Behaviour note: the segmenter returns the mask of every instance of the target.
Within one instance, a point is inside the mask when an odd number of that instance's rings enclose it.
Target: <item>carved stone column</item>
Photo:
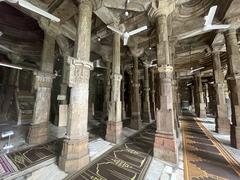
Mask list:
[[[195,101],[196,99],[195,103],[195,107],[197,116],[201,118],[206,118],[206,104],[204,102],[203,88],[202,86],[201,73],[199,72],[198,71],[195,75]]]
[[[122,111],[122,106],[120,98],[121,94],[121,84],[122,76],[120,70],[121,65],[120,54],[120,35],[116,33],[114,33],[113,48],[113,60],[112,65],[111,86],[111,96],[109,104],[109,115],[107,125],[106,140],[107,140],[113,143],[118,143],[121,141],[122,131],[122,115],[121,117]]]
[[[71,47],[68,39],[62,35],[58,35],[60,36],[57,36],[56,41],[61,50],[63,54],[63,59],[62,76],[62,81],[60,87],[60,94],[66,97],[65,100],[61,100],[61,104],[64,105],[68,104],[67,103],[67,92],[68,88],[69,74],[69,68],[68,57],[72,55],[72,49]]]
[[[231,103],[232,115],[231,136],[231,145],[236,148],[240,149],[240,87],[240,63],[239,58],[240,60],[240,55],[239,48],[237,42],[237,38],[236,29],[230,29],[224,33],[227,51],[228,59],[228,72],[227,77],[228,85],[230,92]]]
[[[213,62],[213,66],[215,82],[216,99],[217,103],[216,106],[217,114],[216,121],[215,125],[216,124],[215,128],[216,132],[223,134],[227,133],[228,135],[230,132],[230,126],[227,114],[227,105],[225,101],[224,84],[224,75],[221,67],[220,52],[218,51],[214,51],[212,54]]]
[[[173,67],[170,63],[170,55],[169,46],[168,31],[167,16],[173,11],[174,7],[174,1],[162,0],[155,3],[153,3],[152,7],[148,13],[150,17],[155,18],[156,22],[157,36],[157,63],[158,67],[157,82],[157,87],[156,108],[156,122],[157,128],[155,136],[154,147],[154,156],[162,160],[174,163],[178,163],[178,150],[176,142],[176,133],[174,130],[175,125],[173,105],[173,90],[172,86],[173,74]]]
[[[132,86],[132,96],[131,113],[131,122],[130,127],[133,129],[138,130],[140,129],[142,125],[141,116],[140,96],[139,91],[140,84],[139,83],[139,78],[138,63],[138,59],[139,55],[134,51],[139,51],[136,49],[132,50],[131,49],[133,56],[133,68],[132,81],[133,79]]]
[[[206,113],[209,113],[209,88],[207,83],[205,83],[203,88],[204,90],[204,101],[206,105]]]
[[[195,89],[194,91],[194,87],[192,84],[191,89],[191,100],[192,112],[195,112],[195,99],[194,95]]]
[[[121,89],[121,93],[122,109],[122,119],[126,119],[126,109],[125,94],[125,77],[124,73],[125,73],[124,67],[125,63],[125,60],[122,60],[121,65],[122,82]]]
[[[110,95],[111,83],[111,77],[110,79],[111,72],[111,63],[109,59],[108,58],[106,62],[107,66],[107,67],[105,79],[105,92],[103,108],[103,118],[105,121],[108,116],[109,110]]]
[[[51,98],[51,92],[53,77],[54,60],[55,46],[55,39],[47,33],[45,33],[43,48],[42,55],[42,59],[41,64],[40,71],[34,73],[35,77],[34,89],[36,90],[36,96],[33,115],[33,121],[31,125],[29,130],[27,139],[28,143],[33,144],[40,144],[46,142],[48,138],[48,124],[50,112]]]
[[[148,122],[146,123],[150,123],[151,122],[151,118],[150,103],[149,90],[150,92],[149,83],[149,70],[148,72],[149,67],[146,65],[145,64],[144,71],[144,94],[143,109],[143,121]]]
[[[150,89],[151,99],[150,103],[151,115],[152,119],[156,120],[155,119],[155,107],[156,109],[155,104],[155,70],[156,69],[152,68],[150,70],[151,79],[150,77],[151,81],[151,84],[150,82],[151,86],[151,91]]]
[[[69,57],[70,69],[69,81],[69,85],[71,88],[69,110],[68,115],[67,130],[67,134],[65,139],[64,139],[62,152],[59,161],[59,165],[64,171],[69,172],[73,172],[78,170],[87,165],[89,161],[88,142],[88,133],[87,129],[88,117],[88,109],[89,87],[90,70],[94,67],[90,61],[90,49],[92,13],[93,7],[91,1],[82,1],[79,5],[79,11],[78,28],[75,45],[74,57]]]

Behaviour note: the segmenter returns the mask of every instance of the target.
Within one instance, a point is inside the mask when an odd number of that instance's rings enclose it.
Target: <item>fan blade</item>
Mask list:
[[[224,29],[227,29],[231,26],[229,25],[213,25],[209,27],[208,28],[212,30]]]
[[[124,44],[122,45],[126,46],[128,44],[128,40],[129,36],[124,36],[124,40],[123,38]]]
[[[144,27],[141,27],[137,29],[130,32],[129,31],[129,36],[131,36],[143,31],[149,28],[146,26],[142,26]]]
[[[20,6],[30,10],[43,16],[47,18],[48,18],[53,21],[60,22],[60,19],[53,15],[33,5],[25,0],[18,0],[18,3]]]
[[[198,29],[200,30],[192,31],[191,30],[190,34],[184,35],[178,37],[178,40],[182,40],[185,39],[199,35],[204,34],[202,33],[207,33],[202,29]]]
[[[217,9],[217,6],[212,6],[214,7],[211,7],[208,14],[205,18],[206,22],[205,21],[205,26],[213,24],[212,23]]]
[[[202,67],[195,69],[191,70],[191,73],[204,69],[206,67]]]
[[[4,35],[3,34],[0,30],[0,36]]]
[[[121,34],[119,35],[123,35],[123,32],[122,32],[118,29],[112,26],[108,25],[107,28],[108,28],[115,32],[116,33]]]

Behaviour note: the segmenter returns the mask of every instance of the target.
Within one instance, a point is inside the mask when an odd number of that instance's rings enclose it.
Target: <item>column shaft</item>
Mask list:
[[[155,119],[155,107],[156,109],[155,104],[155,70],[153,69],[150,70],[151,76],[151,99],[150,103],[151,115],[152,119],[156,120]]]
[[[149,76],[148,67],[145,67],[144,70],[144,95],[143,110],[143,121],[148,122],[146,123],[150,123],[151,122],[151,118],[150,103],[149,90],[150,92],[149,83]]]
[[[156,122],[157,128],[155,136],[154,149],[154,156],[165,161],[173,163],[177,163],[178,159],[178,153],[176,141],[176,134],[174,130],[175,125],[173,105],[173,90],[172,86],[173,74],[173,67],[170,63],[170,57],[168,36],[167,17],[166,15],[162,15],[157,17],[157,26],[158,42],[157,46],[158,72],[157,83],[158,91],[157,95],[158,95],[156,103]]]
[[[109,104],[109,114],[107,126],[106,139],[111,142],[115,143],[119,143],[121,141],[122,131],[122,106],[120,98],[121,94],[121,83],[122,77],[120,73],[120,68],[121,64],[120,57],[120,35],[116,33],[114,34],[113,47],[113,60],[112,65],[111,86],[111,96]]]
[[[138,70],[138,59],[139,58],[135,57],[133,59],[133,72],[132,77],[133,81],[132,85],[132,95],[131,118],[131,128],[134,129],[138,130],[140,129],[142,125],[141,118],[141,112],[140,101],[139,88],[140,86],[138,76],[139,71]]]
[[[35,91],[36,89],[36,96],[33,115],[33,121],[29,130],[27,141],[31,144],[40,144],[46,142],[48,138],[48,123],[50,114],[51,100],[51,92],[53,76],[54,61],[55,49],[55,39],[46,33],[45,34],[44,41],[43,45],[42,58],[40,69],[40,71],[34,73],[35,77],[34,86]]]
[[[239,58],[240,60],[240,54],[237,42],[237,37],[236,30],[234,29],[230,29],[224,33],[227,51],[228,59],[228,73],[227,77],[228,85],[230,92],[231,103],[232,115],[231,136],[231,142],[232,146],[237,148],[240,149],[240,87],[240,75],[239,77],[240,71],[240,63]]]
[[[88,133],[87,129],[88,119],[88,111],[89,89],[90,70],[94,67],[90,61],[90,49],[91,33],[92,11],[93,7],[91,1],[81,1],[78,8],[79,15],[78,24],[78,28],[75,45],[74,57],[69,57],[70,66],[69,85],[71,88],[69,110],[68,114],[67,131],[67,135],[63,143],[63,147],[59,162],[60,167],[67,172],[73,172],[78,170],[87,165],[89,161],[88,142]]]
[[[216,113],[217,115],[215,123],[216,124],[215,128],[216,132],[218,132],[222,134],[227,133],[227,135],[230,131],[230,126],[227,114],[227,105],[225,101],[224,84],[224,75],[222,70],[221,67],[220,52],[213,52],[213,66],[215,82],[216,101],[217,102],[216,107]]]
[[[191,100],[192,112],[195,112],[195,100],[194,93],[195,89],[194,91],[194,87],[192,84],[191,89]]]
[[[201,118],[206,118],[206,104],[204,102],[204,97],[202,83],[201,77],[201,73],[199,71],[195,76],[195,108],[197,116]]]

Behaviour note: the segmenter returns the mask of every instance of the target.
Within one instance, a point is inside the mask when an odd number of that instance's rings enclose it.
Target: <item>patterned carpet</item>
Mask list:
[[[188,180],[240,180],[240,166],[226,151],[222,146],[204,127],[196,118],[189,117],[184,119],[182,122],[183,134],[184,147],[185,179]]]
[[[54,151],[53,150],[53,145],[51,144],[44,144],[46,145],[42,145],[25,149],[21,151],[11,153],[7,154],[8,158],[12,161],[17,168],[17,169],[21,171],[34,165],[42,162],[52,158],[56,156]]]
[[[6,155],[1,155],[0,158],[0,178],[2,177],[18,171],[15,165],[12,163],[11,162],[7,157]]]
[[[56,157],[56,155],[59,151],[60,141],[56,141],[43,145],[35,146],[30,148],[24,149],[20,151],[13,152],[5,155],[0,156],[0,178],[6,176],[10,174],[18,171],[22,171],[33,166],[50,159]]]
[[[131,138],[125,143],[117,147],[106,154],[100,159],[92,163],[85,169],[68,178],[70,179],[85,180],[85,179],[118,180],[134,180],[143,179],[150,162],[153,148],[154,137],[155,129],[155,125],[149,125],[146,129]]]

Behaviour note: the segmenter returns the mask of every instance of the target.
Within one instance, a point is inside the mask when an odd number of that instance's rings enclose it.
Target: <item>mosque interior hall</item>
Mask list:
[[[7,180],[154,180],[240,180],[240,0],[0,0],[0,179]]]

